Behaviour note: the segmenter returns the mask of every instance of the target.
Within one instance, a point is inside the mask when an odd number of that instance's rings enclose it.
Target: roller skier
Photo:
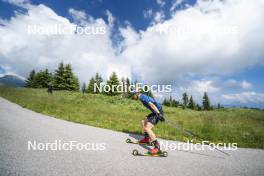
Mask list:
[[[144,132],[144,138],[139,141],[139,143],[152,143],[154,146],[155,147],[148,152],[151,154],[156,154],[161,152],[160,147],[160,145],[156,138],[156,136],[152,129],[159,121],[165,121],[163,114],[162,106],[155,100],[151,97],[141,93],[136,93],[135,92],[132,98],[135,100],[140,100],[143,105],[148,109],[152,112],[151,113],[147,115],[145,119],[141,121],[142,128]]]

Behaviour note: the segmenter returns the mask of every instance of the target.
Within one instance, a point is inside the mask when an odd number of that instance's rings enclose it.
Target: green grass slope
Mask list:
[[[84,94],[75,92],[61,91],[55,91],[53,95],[48,95],[46,89],[32,89],[18,88],[0,87],[0,96],[1,96],[24,107],[43,114],[66,120],[98,127],[120,131],[141,134],[140,122],[149,112],[143,107],[139,101],[123,99],[119,96],[112,97],[103,95],[91,94]],[[206,140],[213,142],[238,143],[238,147],[264,148],[264,111],[258,110],[231,108],[219,110],[207,111],[202,111],[184,110],[180,108],[172,108],[164,107],[165,116],[180,124],[185,128],[202,137]],[[193,139],[191,137],[185,136],[180,132],[164,123],[159,123],[154,130],[160,138],[184,141]]]

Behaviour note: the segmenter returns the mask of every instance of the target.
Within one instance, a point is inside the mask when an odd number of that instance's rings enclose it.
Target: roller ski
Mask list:
[[[145,145],[151,146],[154,144],[151,143],[149,138],[144,138],[138,141],[135,141],[129,138],[127,140],[126,138],[126,143],[134,144]]]
[[[141,153],[137,150],[135,148],[132,152],[132,155],[137,156],[144,156],[159,157],[167,157],[168,155],[169,154],[165,151],[160,151],[156,153],[151,153],[151,151],[150,151],[146,153]]]
[[[167,157],[168,155],[166,151],[161,151],[160,149],[160,145],[158,141],[156,140],[155,140],[151,142],[153,144],[154,148],[148,151],[150,152],[146,153],[141,153],[137,151],[139,150],[134,149],[136,150],[133,150],[132,154],[135,156],[148,156],[163,157]]]

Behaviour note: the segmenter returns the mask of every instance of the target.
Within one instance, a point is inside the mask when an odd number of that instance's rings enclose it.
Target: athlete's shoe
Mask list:
[[[150,154],[156,154],[160,153],[160,149],[155,147],[156,148],[154,148],[150,150],[149,151]]]
[[[141,143],[150,143],[150,138],[148,137],[145,137],[137,142]]]

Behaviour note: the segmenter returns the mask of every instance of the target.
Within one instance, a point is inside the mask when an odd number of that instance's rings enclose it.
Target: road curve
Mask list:
[[[80,176],[85,175],[106,176],[136,176],[145,175],[158,176],[181,175],[186,176],[198,175],[209,176],[214,175],[218,176],[237,175],[246,175],[250,176],[257,175],[264,175],[264,150],[239,148],[237,151],[227,151],[232,156],[226,156],[220,152],[208,150],[200,151],[168,150],[169,155],[167,158],[155,157],[136,157],[131,155],[132,150],[135,148],[143,152],[147,150],[141,146],[124,143],[127,137],[139,137],[132,135],[70,122],[43,115],[21,107],[0,97],[0,176],[11,176],[15,175],[24,176],[35,176],[39,175],[48,176],[59,175]],[[30,141],[33,145],[33,142],[45,144],[57,142],[66,143],[73,141],[84,144],[89,143],[95,150],[52,150],[49,148],[45,150],[28,150],[28,145]],[[165,141],[164,139],[163,143],[174,144],[181,144],[176,141]]]

